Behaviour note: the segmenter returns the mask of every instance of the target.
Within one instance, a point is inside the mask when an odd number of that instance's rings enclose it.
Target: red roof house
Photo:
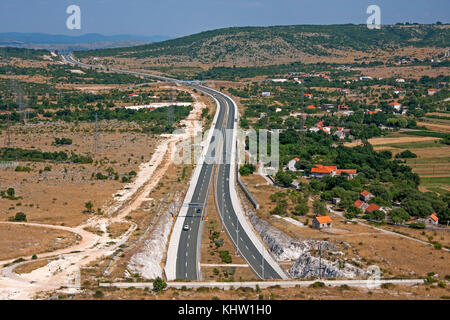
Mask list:
[[[365,210],[366,213],[370,213],[377,210],[380,210],[381,207],[377,205],[372,203],[372,204],[369,205]]]

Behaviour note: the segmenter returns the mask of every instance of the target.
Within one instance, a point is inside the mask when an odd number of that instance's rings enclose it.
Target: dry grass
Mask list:
[[[432,137],[410,136],[401,136],[395,137],[389,136],[391,137],[373,138],[368,140],[368,142],[374,146],[388,145],[395,144],[403,144],[417,142],[427,142],[437,140],[441,139],[440,138]],[[346,143],[345,146],[350,147],[354,147],[362,144],[361,141],[354,141],[350,143]]]
[[[157,293],[147,290],[131,288],[127,289],[109,288],[100,288],[104,295],[102,299],[107,300],[120,300],[133,299],[156,300],[209,300],[213,299],[226,300],[330,300],[342,299],[347,300],[411,300],[440,299],[444,296],[448,296],[448,289],[438,287],[436,284],[432,285],[423,285],[413,286],[392,286],[387,289],[377,288],[369,290],[364,288],[334,287],[313,288],[309,287],[279,288],[270,288],[258,290],[259,291],[248,288],[243,288],[231,290],[213,289],[189,289],[183,290],[169,289],[161,293]],[[74,299],[96,299],[92,296],[98,288],[93,287],[82,294],[75,295]],[[61,299],[65,299],[69,296],[61,296]]]
[[[158,138],[130,131],[120,133],[115,129],[131,129],[132,125],[110,122],[100,122],[100,129],[113,129],[114,132],[104,131],[100,132],[100,151],[95,155],[93,164],[77,164],[42,162],[19,162],[19,166],[28,166],[32,168],[31,173],[14,172],[14,167],[1,166],[0,171],[0,190],[5,190],[12,186],[21,199],[16,201],[6,200],[0,202],[0,220],[6,220],[20,210],[26,213],[29,222],[74,226],[79,224],[91,215],[82,213],[85,209],[85,202],[92,201],[95,209],[103,207],[123,185],[118,179],[98,180],[92,177],[98,173],[106,174],[109,166],[121,175],[133,171],[137,172],[141,163],[150,159]],[[57,151],[74,152],[80,155],[93,154],[93,124],[81,124],[77,126],[72,124],[56,123],[58,124],[43,124],[14,127],[14,132],[12,136],[12,146],[19,148],[30,149],[34,148],[39,150],[52,152]],[[56,137],[65,137],[74,140],[72,145],[59,147],[51,145]],[[52,171],[45,171],[44,167],[50,167]],[[3,134],[0,139],[5,139]]]
[[[68,247],[75,244],[79,240],[75,234],[65,231],[32,226],[4,224],[0,224],[0,260],[6,260],[21,257],[30,257],[34,254],[38,255],[40,253],[52,251]]]
[[[15,268],[14,268],[13,272],[17,274],[25,274],[30,273],[35,270],[40,268],[43,267],[49,263],[49,260],[45,259],[44,260],[40,260],[27,263],[21,265]]]

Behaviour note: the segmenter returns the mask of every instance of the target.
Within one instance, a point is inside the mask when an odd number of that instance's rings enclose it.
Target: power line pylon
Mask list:
[[[100,149],[99,137],[99,133],[98,116],[96,112],[95,117],[94,135],[94,155],[97,155]]]

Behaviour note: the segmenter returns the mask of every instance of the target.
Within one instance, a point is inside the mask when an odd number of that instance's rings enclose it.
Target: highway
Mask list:
[[[213,159],[201,164],[201,169],[197,180],[190,183],[196,183],[191,199],[185,199],[184,204],[190,204],[189,209],[180,211],[186,212],[185,216],[180,216],[176,219],[184,219],[183,226],[188,226],[188,230],[173,230],[171,241],[176,241],[174,234],[179,234],[176,252],[176,279],[189,280],[201,280],[200,263],[200,254],[201,236],[203,225],[204,210],[214,172],[216,172],[216,203],[225,230],[240,254],[247,262],[257,276],[261,279],[287,279],[287,276],[266,250],[261,241],[256,239],[248,225],[244,227],[236,212],[237,200],[235,186],[230,180],[230,178],[234,181],[232,174],[235,174],[235,161],[232,155],[234,139],[232,135],[237,126],[235,104],[229,97],[219,92],[206,87],[168,77],[156,76],[130,71],[118,70],[109,68],[108,71],[124,73],[153,78],[164,81],[176,82],[183,85],[191,87],[214,98],[219,105],[219,111],[214,128],[223,133],[217,136],[213,134],[206,153],[206,159]],[[73,59],[72,55],[62,56],[68,62],[89,68],[106,69],[103,67],[86,65]]]

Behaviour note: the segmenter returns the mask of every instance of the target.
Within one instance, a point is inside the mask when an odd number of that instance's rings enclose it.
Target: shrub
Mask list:
[[[96,298],[102,298],[103,296],[103,292],[100,290],[98,290],[94,293],[93,297]]]
[[[257,169],[256,168],[253,164],[244,164],[244,165],[240,167],[239,172],[242,176],[247,176],[254,173],[253,172]]]
[[[20,222],[26,222],[27,220],[26,214],[22,212],[18,212],[13,219],[13,221]]]
[[[417,155],[410,151],[410,150],[406,150],[396,155],[395,158],[417,158]]]
[[[424,223],[420,222],[416,223],[410,223],[409,226],[410,228],[419,229],[425,229],[426,227]]]
[[[166,282],[165,282],[159,277],[157,277],[153,282],[153,290],[156,292],[160,292],[164,290],[167,286]]]
[[[322,282],[318,281],[316,282],[314,282],[311,286],[311,287],[316,288],[320,288],[325,286],[326,285]]]
[[[433,245],[435,249],[440,250],[442,249],[442,244],[438,242],[434,242]]]
[[[230,255],[229,256],[229,251],[225,250],[224,251],[220,251],[219,253],[220,257],[222,260],[222,262],[227,263],[231,263],[232,261],[232,259]]]

